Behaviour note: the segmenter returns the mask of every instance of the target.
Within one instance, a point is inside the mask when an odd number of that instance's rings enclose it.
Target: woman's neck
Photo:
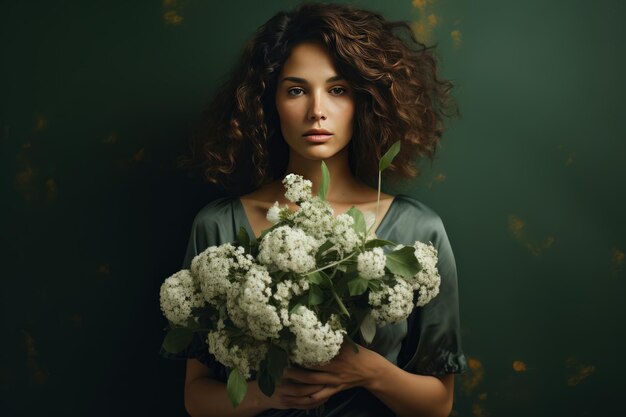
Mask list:
[[[327,196],[327,200],[340,202],[350,198],[365,185],[351,173],[348,158],[348,146],[330,158],[324,160],[330,174],[330,181]],[[322,177],[321,164],[321,160],[312,160],[304,158],[300,155],[292,151],[288,163],[286,174],[292,173],[300,175],[312,182],[312,192],[316,196]]]

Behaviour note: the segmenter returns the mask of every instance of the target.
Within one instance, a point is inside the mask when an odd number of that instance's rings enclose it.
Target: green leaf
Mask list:
[[[321,200],[326,201],[327,194],[329,186],[330,180],[330,174],[326,165],[324,161],[323,160],[321,164],[322,178],[321,183],[318,189],[318,196]]]
[[[316,254],[316,259],[322,256],[323,253],[327,250],[334,246],[334,242],[333,244],[330,240],[328,240],[322,244],[318,249],[318,250]]]
[[[228,397],[233,407],[237,407],[243,400],[247,391],[247,385],[246,381],[241,372],[237,369],[232,369],[228,378],[227,385],[227,389]]]
[[[381,281],[377,279],[373,279],[368,281],[368,288],[373,291],[379,291],[381,287],[382,281]]]
[[[318,305],[322,303],[324,300],[323,292],[319,286],[315,285],[311,285],[309,289],[309,293],[308,304],[310,306]]]
[[[263,230],[260,235],[258,240],[262,240],[266,234],[267,234],[271,231],[279,227],[280,227],[284,225],[279,222],[266,229]]]
[[[354,207],[345,212],[354,219],[354,223],[353,227],[357,234],[366,234],[366,223],[363,215],[361,211]]]
[[[246,253],[250,253],[250,238],[248,233],[245,227],[241,226],[238,233],[237,238],[240,245],[244,247]]]
[[[387,245],[395,246],[396,244],[394,242],[382,239],[373,239],[367,242],[366,242],[364,246],[366,250],[378,247],[389,246]]]
[[[184,349],[191,343],[193,336],[193,332],[186,328],[180,327],[176,327],[170,329],[166,335],[162,344],[164,350],[170,353],[176,353],[180,352]]]
[[[271,397],[275,390],[275,385],[273,381],[267,368],[267,360],[263,360],[260,365],[260,369],[257,378],[257,382],[260,389],[267,397]]]
[[[379,171],[384,171],[392,162],[395,157],[399,152],[401,147],[401,141],[396,141],[382,157],[379,162]]]
[[[359,347],[357,343],[349,336],[348,335],[344,335],[344,341],[351,345],[353,352],[358,353],[359,351]]]
[[[362,337],[366,344],[371,344],[373,340],[376,333],[376,325],[375,321],[370,312],[366,315],[361,323],[360,328],[361,333]]]
[[[319,271],[322,281],[321,283],[321,287],[325,287],[326,288],[334,286],[332,281],[326,272],[322,270],[323,271]]]
[[[322,276],[320,273],[320,271],[318,271],[311,274],[306,275],[307,278],[309,282],[319,285],[324,281]]]
[[[296,312],[299,307],[303,306],[303,304],[299,302],[298,301],[289,311],[289,313],[292,314]]]
[[[347,285],[351,296],[357,296],[363,294],[367,290],[368,286],[368,280],[358,277],[348,281]]]
[[[394,274],[409,278],[418,273],[421,269],[418,261],[414,253],[415,249],[411,245],[395,251],[391,252],[386,255],[386,267]]]
[[[284,350],[274,345],[270,345],[267,356],[268,360],[268,370],[271,378],[274,383],[279,382],[282,378],[283,373],[288,364],[288,353]]]

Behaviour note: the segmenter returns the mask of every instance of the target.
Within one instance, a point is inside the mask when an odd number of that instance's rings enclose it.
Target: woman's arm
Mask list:
[[[408,417],[426,416],[433,417],[448,417],[452,409],[454,386],[454,374],[448,374],[438,377],[412,374],[403,370],[381,357],[387,364],[381,364],[380,373],[363,386],[375,395],[399,416]]]
[[[256,381],[248,381],[248,388],[245,398],[237,408],[233,407],[227,395],[226,384],[212,378],[210,369],[195,359],[188,359],[187,364],[185,381],[184,400],[186,411],[193,417],[249,417],[258,415],[263,411],[271,408],[284,409],[290,408],[303,409],[312,409],[322,404],[328,400],[313,398],[312,395],[320,391],[324,385],[300,384],[284,378],[276,387],[274,394],[270,399],[261,392]]]
[[[406,417],[447,417],[451,411],[453,398],[454,380],[454,375],[450,374],[439,377],[412,374],[401,369],[377,353],[359,345],[359,352],[355,353],[349,345],[344,344],[338,356],[333,359],[329,364],[317,367],[312,367],[310,371],[290,368],[286,370],[284,376],[303,383],[316,384],[323,384],[327,387],[312,395],[313,399],[320,400],[326,400],[331,396],[342,390],[358,386],[364,387],[377,397],[399,416]]]

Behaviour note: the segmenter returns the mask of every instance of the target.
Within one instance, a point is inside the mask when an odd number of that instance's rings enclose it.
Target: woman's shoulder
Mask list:
[[[226,196],[224,197],[220,197],[213,200],[208,203],[199,210],[196,215],[193,222],[194,227],[202,226],[206,227],[212,224],[219,223],[225,219],[232,218],[233,205],[235,204],[238,197]]]
[[[418,216],[422,218],[426,218],[432,220],[437,220],[441,221],[441,218],[437,212],[432,208],[415,197],[404,194],[396,194],[394,202],[400,210],[410,216]]]
[[[399,194],[395,196],[394,203],[393,227],[395,232],[409,240],[419,240],[424,242],[431,241],[434,243],[438,242],[447,234],[441,216],[432,208],[417,198],[404,194]]]

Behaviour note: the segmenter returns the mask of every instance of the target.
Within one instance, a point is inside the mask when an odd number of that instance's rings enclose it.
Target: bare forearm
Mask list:
[[[404,417],[445,417],[449,415],[451,410],[451,399],[444,383],[434,376],[415,375],[405,371],[382,358],[378,370],[365,387],[399,416]]]
[[[226,384],[210,378],[198,378],[189,382],[185,389],[185,407],[188,413],[193,417],[250,417],[258,415],[269,407],[264,407],[257,394],[259,393],[257,382],[253,381],[248,382],[248,389],[245,397],[241,404],[236,408],[233,407],[227,395]]]

